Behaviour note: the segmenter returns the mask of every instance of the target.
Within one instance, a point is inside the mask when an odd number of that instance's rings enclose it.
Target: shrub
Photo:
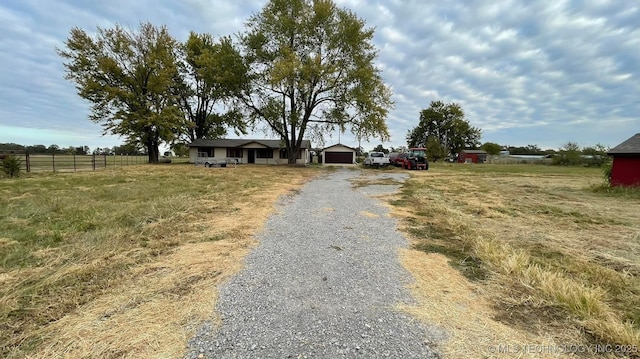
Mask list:
[[[2,160],[2,171],[6,177],[10,177],[11,178],[20,176],[21,164],[21,160],[13,155],[6,155]]]
[[[603,174],[607,184],[611,185],[612,166],[612,162],[610,161],[611,162],[606,162],[603,166]]]

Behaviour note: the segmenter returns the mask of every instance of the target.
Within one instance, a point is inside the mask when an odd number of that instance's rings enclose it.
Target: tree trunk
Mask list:
[[[196,139],[206,138],[205,137],[207,130],[206,115],[207,114],[202,111],[198,110],[196,113],[194,121],[196,126],[195,129],[195,135]]]
[[[159,148],[157,144],[155,146],[151,145],[152,146],[147,146],[148,155],[149,159],[149,163],[159,163]]]
[[[300,152],[300,148],[294,148],[296,147],[294,144],[293,148],[287,149],[288,157],[288,164],[296,164],[297,156],[298,158],[298,153]]]
[[[148,155],[149,163],[159,163],[159,140],[157,135],[153,131],[149,131],[151,132],[147,134],[147,139],[145,142],[145,146],[147,150]]]

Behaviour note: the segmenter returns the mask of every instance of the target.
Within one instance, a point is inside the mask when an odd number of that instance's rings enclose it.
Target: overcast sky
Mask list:
[[[387,84],[392,88],[395,105],[387,121],[392,137],[385,147],[404,145],[406,132],[417,125],[420,111],[435,100],[460,103],[471,124],[482,129],[482,141],[515,146],[536,144],[543,148],[558,148],[570,140],[584,146],[600,143],[612,147],[640,131],[640,2],[596,0],[580,1],[489,1],[335,0],[339,5],[350,9],[375,29],[374,43],[379,49],[378,65]],[[0,142],[70,146],[112,146],[121,144],[119,137],[101,136],[101,127],[88,121],[89,104],[77,96],[74,84],[65,80],[62,60],[55,52],[56,47],[62,48],[72,26],[91,32],[97,27],[111,27],[117,23],[136,30],[142,21],[167,26],[172,35],[183,42],[191,31],[209,33],[216,37],[241,32],[248,17],[262,8],[264,1],[172,0],[112,0],[96,1],[74,0],[2,0],[0,7]],[[352,135],[341,135],[340,142],[357,147]],[[325,145],[338,142],[338,134],[334,133]],[[367,150],[380,142],[373,141],[362,146]],[[264,138],[260,132],[250,137]]]

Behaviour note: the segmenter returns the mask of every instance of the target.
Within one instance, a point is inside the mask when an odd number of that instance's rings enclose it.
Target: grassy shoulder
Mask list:
[[[96,172],[30,175],[21,179],[0,181],[0,356],[9,358],[58,356],[75,357],[179,357],[190,333],[198,323],[211,317],[215,302],[215,285],[241,268],[242,259],[254,242],[252,238],[272,211],[277,198],[298,188],[309,179],[320,174],[320,169],[265,166],[241,166],[237,168],[209,169],[178,165],[140,165]]]
[[[453,356],[468,354],[479,338],[486,338],[485,345],[497,344],[495,338],[503,338],[504,344],[512,335],[500,336],[498,332],[515,328],[534,336],[526,344],[619,344],[640,350],[640,219],[640,205],[636,192],[622,194],[602,187],[602,171],[593,168],[528,165],[480,165],[436,164],[427,172],[414,172],[398,196],[390,200],[395,213],[400,217],[402,228],[413,238],[413,246],[428,255],[405,254],[407,267],[419,278],[433,274],[421,262],[428,261],[436,267],[441,254],[447,258],[450,266],[466,277],[466,284],[446,289],[448,294],[437,293],[442,297],[454,294],[467,299],[481,297],[491,302],[491,315],[496,321],[505,325],[491,333],[455,341],[448,351]],[[423,307],[411,310],[433,320],[434,295],[418,291],[424,301]],[[450,279],[441,286],[461,282],[451,272],[441,273]],[[422,283],[422,289],[442,291],[428,284],[438,282],[433,279]],[[472,330],[456,330],[455,324],[451,330],[459,336],[468,335]],[[474,326],[474,320],[456,324],[469,329]],[[455,322],[450,315],[441,325],[450,326]],[[452,310],[453,299],[444,310]],[[486,329],[496,324],[484,322]]]

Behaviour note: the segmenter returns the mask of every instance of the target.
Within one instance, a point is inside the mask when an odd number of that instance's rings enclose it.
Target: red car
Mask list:
[[[407,153],[392,153],[390,154],[389,155],[389,163],[397,167],[401,167],[408,155]]]

